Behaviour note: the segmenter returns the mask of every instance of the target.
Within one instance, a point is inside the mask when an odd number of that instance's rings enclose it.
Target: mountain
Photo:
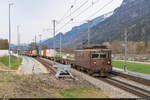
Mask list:
[[[111,42],[114,40],[123,40],[125,31],[126,30],[128,34],[128,41],[146,41],[150,40],[150,0],[123,0],[123,1],[120,7],[119,7],[112,13],[111,11],[111,16],[105,17],[108,14],[99,17],[93,20],[92,19],[90,30],[91,28],[90,37],[90,42],[93,44],[102,44],[102,43],[107,41]],[[73,47],[84,44],[87,44],[88,30],[88,24],[86,23],[83,24],[72,28],[72,30],[64,34],[61,33],[56,36],[57,43],[56,41],[57,48],[58,46],[59,48],[59,37],[61,34],[62,38],[62,47]],[[52,45],[53,47],[53,39],[51,38],[43,42],[43,44],[48,44],[50,48]]]
[[[62,33],[57,34],[55,38],[56,38],[56,45],[57,49],[59,46],[60,40],[60,36],[61,34],[62,42],[62,47],[72,47],[72,45],[76,44],[76,40],[78,40],[78,38],[76,37],[81,36],[79,35],[85,32],[87,32],[88,28],[88,23],[84,23],[84,24],[79,25],[81,26],[76,26],[74,27],[69,31],[64,34]],[[110,12],[94,19],[90,22],[90,26],[91,28],[95,26],[109,17],[114,13],[112,12]],[[42,42],[42,45],[46,45],[50,48],[53,48],[53,38],[50,38]]]
[[[92,43],[102,43],[106,41],[121,40],[123,39],[125,30],[127,30],[128,34],[128,40],[131,41],[146,41],[150,40],[150,33],[149,35],[150,29],[150,0],[124,0],[121,6],[115,10],[113,15],[101,23],[100,23],[94,27],[93,26],[92,33]]]

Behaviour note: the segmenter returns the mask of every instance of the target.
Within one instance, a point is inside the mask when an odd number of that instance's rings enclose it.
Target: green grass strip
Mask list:
[[[14,56],[11,56],[11,66],[9,68],[9,56],[2,56],[4,57],[0,57],[0,62],[1,64],[0,65],[5,65],[1,67],[4,67],[6,69],[11,69],[15,70],[19,68],[18,67],[21,65],[22,61],[22,58],[18,58]]]
[[[146,74],[150,74],[150,65],[148,64],[143,64],[131,62],[127,62],[127,69],[130,71],[132,71]],[[118,68],[123,69],[124,66],[124,62],[122,61],[112,61],[112,66]]]
[[[59,90],[58,92],[63,96],[66,98],[108,98],[108,97],[101,93],[99,90],[90,88],[70,88],[72,89]]]

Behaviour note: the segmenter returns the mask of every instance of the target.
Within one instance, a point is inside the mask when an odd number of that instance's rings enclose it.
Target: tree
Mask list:
[[[0,49],[3,50],[8,50],[9,48],[8,40],[6,39],[0,39]]]
[[[114,40],[112,43],[111,50],[112,48],[112,53],[117,54],[122,54],[123,52],[123,44],[122,46],[123,42],[122,41]]]

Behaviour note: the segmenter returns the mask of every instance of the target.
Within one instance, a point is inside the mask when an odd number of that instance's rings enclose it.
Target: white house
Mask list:
[[[4,56],[8,55],[8,50],[0,50],[0,56]]]

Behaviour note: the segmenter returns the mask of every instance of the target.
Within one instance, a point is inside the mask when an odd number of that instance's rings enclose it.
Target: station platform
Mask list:
[[[19,68],[19,69],[22,75],[23,74],[36,74],[45,73],[49,73],[45,67],[40,63],[34,59],[29,57],[23,56],[22,55],[23,60],[22,64]]]

